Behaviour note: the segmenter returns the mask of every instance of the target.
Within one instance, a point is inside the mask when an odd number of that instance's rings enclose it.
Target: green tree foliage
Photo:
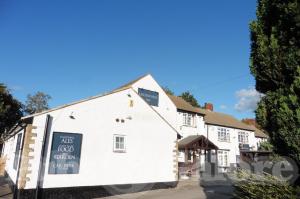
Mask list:
[[[300,163],[300,4],[299,0],[259,0],[257,10],[257,19],[250,24],[251,34],[251,52],[250,65],[251,71],[256,80],[256,89],[265,95],[259,103],[256,112],[256,118],[259,125],[269,133],[271,142],[273,144],[275,152],[281,155],[287,155],[294,159]]]
[[[272,151],[273,150],[273,146],[270,142],[266,141],[260,143],[259,150],[266,151]]]
[[[29,114],[38,113],[43,111],[49,109],[48,101],[51,99],[51,96],[42,92],[39,91],[33,95],[28,94],[25,106],[25,111]]]
[[[184,92],[179,96],[181,97],[186,101],[192,105],[192,106],[196,107],[200,107],[200,106],[197,100],[193,95],[194,94],[192,94],[188,91]]]
[[[176,95],[174,93],[169,87],[165,86],[164,88],[163,86],[163,90],[164,90],[166,94],[172,95]]]
[[[239,170],[236,174],[236,180],[237,180],[234,184],[234,198],[237,199],[290,199],[294,199],[298,198],[299,188],[295,188],[286,182],[281,180],[276,177],[266,173],[262,174],[251,174],[250,172],[243,170]]]
[[[13,97],[5,85],[0,83],[0,137],[2,136],[4,132],[9,130],[10,129],[19,121],[23,114],[22,113],[22,104],[17,100]]]

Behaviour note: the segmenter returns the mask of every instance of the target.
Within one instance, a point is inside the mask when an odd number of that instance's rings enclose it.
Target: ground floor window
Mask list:
[[[228,159],[229,155],[229,151],[223,150],[219,150],[218,153],[218,165],[222,167],[227,167],[229,166]]]
[[[117,152],[124,152],[126,151],[125,142],[125,136],[123,135],[114,135],[114,151]]]

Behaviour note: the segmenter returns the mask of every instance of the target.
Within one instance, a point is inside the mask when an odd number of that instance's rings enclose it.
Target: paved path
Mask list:
[[[194,181],[181,181],[176,188],[164,189],[147,191],[143,192],[128,194],[113,196],[102,198],[103,199],[230,199],[232,196],[232,188],[228,186],[218,185],[214,184],[214,185],[211,184],[204,187],[200,186],[198,182]]]
[[[3,199],[11,199],[13,196],[11,191],[5,178],[6,177],[0,176],[0,198]]]
[[[192,181],[186,180],[188,181],[180,181],[176,188],[165,189],[153,190],[136,193],[120,195],[101,198],[102,199],[230,199],[232,194],[232,186],[225,185],[221,183],[222,184],[213,183],[207,184],[200,186],[197,181]],[[12,194],[6,181],[4,177],[0,176],[0,198],[7,199],[12,199]]]

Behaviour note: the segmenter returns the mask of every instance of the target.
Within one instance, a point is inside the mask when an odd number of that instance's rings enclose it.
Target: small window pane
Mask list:
[[[125,136],[119,135],[115,135],[114,138],[114,150],[116,151],[125,152]]]

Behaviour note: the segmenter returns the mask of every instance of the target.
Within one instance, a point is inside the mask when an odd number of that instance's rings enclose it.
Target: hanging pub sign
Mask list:
[[[80,158],[81,152],[82,134],[73,133],[57,132],[53,132],[53,136],[50,156],[49,169],[48,173],[51,174],[79,174]]]
[[[138,94],[146,101],[147,101],[148,104],[152,106],[158,106],[159,97],[159,93],[154,91],[147,90],[142,88],[139,88],[138,90]]]

